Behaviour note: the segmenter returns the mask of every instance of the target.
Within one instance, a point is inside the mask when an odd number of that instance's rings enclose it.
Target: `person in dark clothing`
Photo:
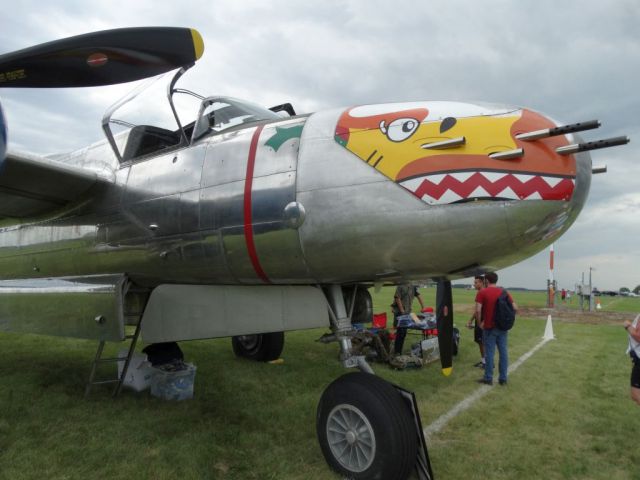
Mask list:
[[[473,366],[484,368],[485,366],[485,358],[483,340],[483,332],[480,326],[480,318],[476,316],[476,311],[474,307],[474,311],[472,315],[467,324],[468,329],[474,328],[474,341],[478,344],[481,356],[480,361]],[[474,287],[476,291],[479,291],[486,286],[484,276],[480,275],[474,277]]]
[[[623,325],[629,337],[629,343],[628,352],[631,357],[633,365],[631,376],[631,399],[639,405],[640,405],[640,315],[637,315],[633,322],[626,320],[624,321]]]
[[[398,323],[398,316],[399,316],[411,313],[412,305],[414,298],[417,298],[423,310],[424,308],[424,304],[416,285],[408,283],[397,286],[392,307],[394,315],[394,327],[397,327]],[[394,349],[395,355],[401,355],[407,331],[407,328],[397,328]]]

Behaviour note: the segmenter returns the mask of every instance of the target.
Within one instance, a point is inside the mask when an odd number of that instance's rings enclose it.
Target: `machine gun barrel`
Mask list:
[[[588,121],[582,122],[572,124],[529,132],[516,135],[517,139],[525,141],[532,141],[547,137],[560,135],[594,129],[599,128],[601,124],[598,120],[592,120]]]
[[[629,137],[625,136],[619,136],[601,140],[576,144],[573,144],[557,148],[556,151],[558,154],[565,155],[599,149],[622,145],[629,143]]]

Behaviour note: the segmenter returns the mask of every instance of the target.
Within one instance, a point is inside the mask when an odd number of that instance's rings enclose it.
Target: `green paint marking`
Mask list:
[[[265,142],[265,146],[270,146],[276,151],[288,140],[301,137],[302,130],[304,125],[298,125],[291,127],[276,127],[276,133]]]

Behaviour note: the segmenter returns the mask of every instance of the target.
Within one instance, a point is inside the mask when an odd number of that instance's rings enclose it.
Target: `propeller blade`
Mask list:
[[[453,312],[452,289],[450,281],[441,280],[437,282],[436,303],[436,313],[438,333],[438,340],[442,370],[442,373],[446,376],[450,375],[452,371],[453,347]]]
[[[2,108],[0,103],[0,166],[5,158],[7,139],[6,124],[3,113]]]
[[[202,56],[204,45],[201,35],[194,29],[171,27],[139,27],[107,30],[70,37],[42,44],[6,54],[0,56],[0,87],[79,87],[100,86],[128,82],[157,75],[178,68],[192,64]]]

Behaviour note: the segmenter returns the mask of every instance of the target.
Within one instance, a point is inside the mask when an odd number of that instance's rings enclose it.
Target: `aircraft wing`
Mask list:
[[[77,199],[95,185],[99,183],[110,183],[110,181],[99,176],[96,172],[31,154],[23,153],[9,152],[4,160],[0,162],[0,217],[26,218],[60,208]]]

